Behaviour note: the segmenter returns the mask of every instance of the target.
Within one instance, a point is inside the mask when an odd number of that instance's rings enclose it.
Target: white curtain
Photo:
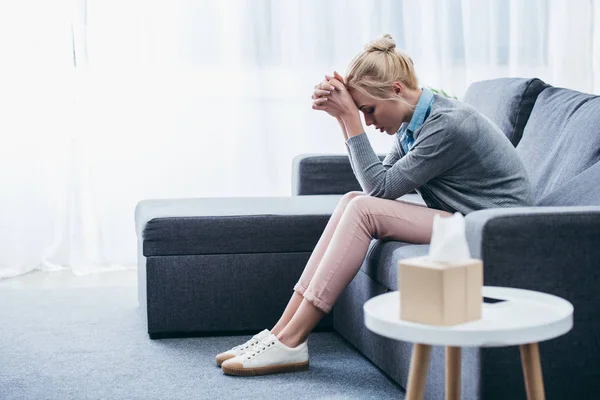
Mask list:
[[[176,0],[14,0],[0,3],[0,135],[0,279],[36,270],[71,269],[76,275],[136,266],[136,242],[133,215],[136,204],[143,199],[236,196],[289,196],[292,158],[301,153],[345,153],[344,141],[334,119],[311,109],[312,86],[335,69],[343,74],[349,61],[370,40],[384,33],[392,33],[398,46],[413,58],[422,85],[440,88],[460,98],[472,81],[505,76],[536,76],[553,85],[600,93],[600,0],[383,0],[373,1],[351,0]],[[375,151],[385,154],[392,138],[367,129]]]

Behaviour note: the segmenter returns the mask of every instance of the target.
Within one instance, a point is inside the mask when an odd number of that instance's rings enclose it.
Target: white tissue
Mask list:
[[[463,215],[457,212],[452,217],[441,217],[435,214],[433,222],[433,230],[428,257],[430,261],[445,263],[454,263],[466,260],[470,258],[470,254],[466,238],[465,229],[465,221]]]

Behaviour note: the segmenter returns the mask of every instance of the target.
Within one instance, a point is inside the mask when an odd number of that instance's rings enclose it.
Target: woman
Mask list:
[[[421,244],[430,243],[434,215],[451,216],[455,211],[465,214],[478,209],[501,207],[528,206],[532,204],[530,189],[524,168],[510,142],[497,126],[470,106],[438,95],[418,86],[412,60],[395,49],[395,43],[389,34],[369,43],[351,62],[345,80],[336,72],[314,87],[313,109],[325,111],[338,120],[346,143],[352,168],[364,192],[350,192],[342,197],[311,256],[287,306],[278,322],[270,331],[266,329],[245,343],[217,356],[217,361],[224,373],[234,375],[254,375],[308,369],[307,337],[322,317],[330,311],[336,300],[361,267],[372,239],[392,240]],[[360,111],[364,116],[365,122],[390,135],[396,135],[396,141],[382,163],[371,147],[360,118]],[[397,199],[417,189],[427,206],[413,204]]]

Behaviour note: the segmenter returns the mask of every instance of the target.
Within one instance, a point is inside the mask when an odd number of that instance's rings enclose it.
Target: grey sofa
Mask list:
[[[595,398],[600,391],[600,295],[600,97],[548,85],[538,79],[506,78],[473,83],[463,99],[497,123],[516,147],[532,181],[536,207],[482,210],[466,215],[467,237],[472,255],[484,259],[484,285],[526,288],[554,294],[570,300],[575,308],[573,330],[565,336],[539,344],[547,399]],[[274,325],[292,293],[292,289],[342,193],[360,189],[345,155],[300,155],[294,160],[292,197],[275,197],[144,200],[136,208],[139,260],[139,303],[146,317],[150,338],[256,332]],[[316,330],[335,330],[397,383],[406,387],[412,344],[387,339],[366,330],[362,306],[371,297],[397,289],[397,262],[403,258],[427,254],[428,246],[391,241],[373,240],[361,269]],[[525,399],[525,393],[518,347],[500,348],[463,348],[462,392],[465,399]],[[425,395],[429,399],[444,398],[444,348],[433,347]],[[406,196],[420,202],[417,193]]]

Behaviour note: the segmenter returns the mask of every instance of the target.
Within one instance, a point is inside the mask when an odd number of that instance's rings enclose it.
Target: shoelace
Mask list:
[[[259,344],[261,341],[260,339],[252,338],[243,344],[234,347],[233,350],[244,349],[244,350],[248,350]]]
[[[275,344],[274,340],[267,344],[267,340],[263,340],[254,346],[252,350],[255,352],[251,355],[246,358],[249,359],[253,358],[257,355],[262,351],[266,350],[268,348],[273,345],[275,345]],[[258,347],[262,345],[261,349]]]

